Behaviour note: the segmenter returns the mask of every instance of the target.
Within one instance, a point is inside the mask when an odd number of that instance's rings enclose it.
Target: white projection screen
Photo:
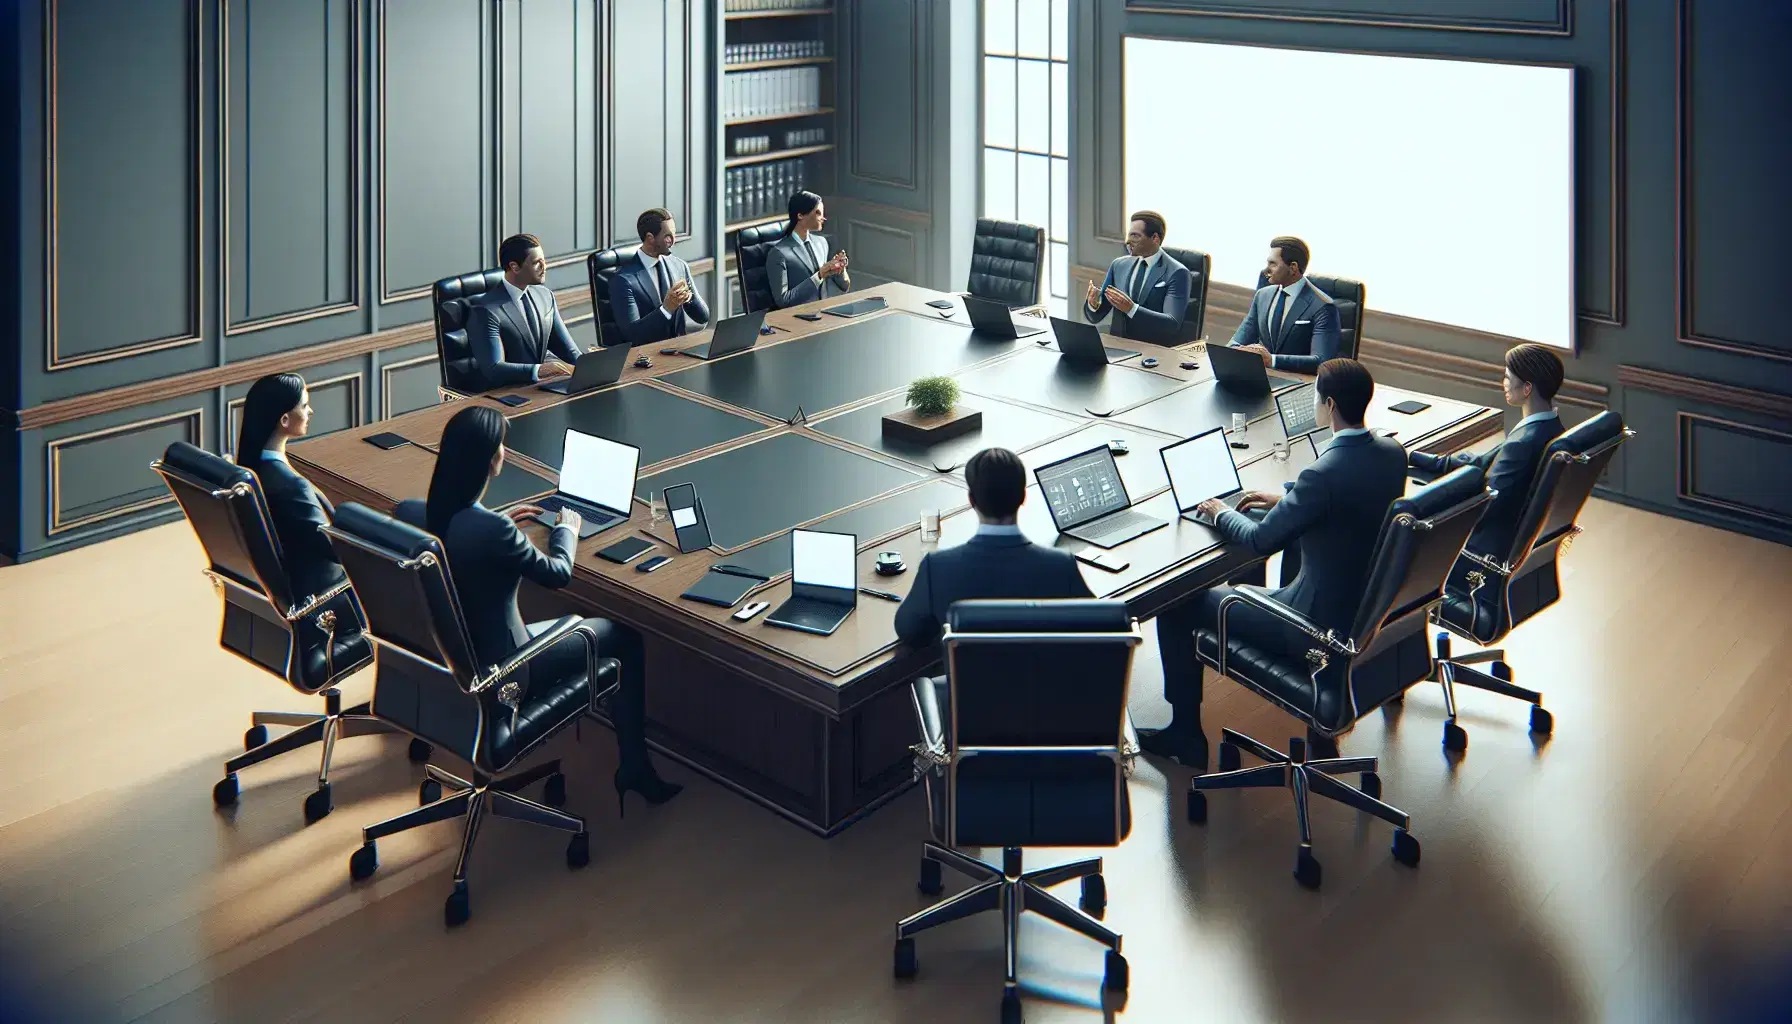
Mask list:
[[[1168,244],[1209,252],[1216,281],[1254,288],[1272,236],[1287,234],[1303,238],[1312,250],[1312,272],[1363,280],[1370,310],[1569,348],[1575,333],[1573,75],[1571,68],[1326,52],[1128,37],[1124,44],[1124,187],[1127,209],[1158,209],[1168,220]]]

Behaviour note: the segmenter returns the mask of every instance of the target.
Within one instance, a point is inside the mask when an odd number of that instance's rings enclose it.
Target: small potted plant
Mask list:
[[[906,405],[913,407],[918,418],[930,419],[947,415],[956,405],[960,396],[959,386],[954,379],[944,376],[918,378],[909,385],[906,395]]]
[[[883,432],[886,437],[914,444],[929,445],[980,429],[981,411],[958,406],[960,391],[956,380],[942,375],[917,379],[907,387],[904,410],[883,416]]]

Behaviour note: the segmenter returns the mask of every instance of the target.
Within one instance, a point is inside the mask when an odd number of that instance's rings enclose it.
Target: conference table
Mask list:
[[[892,633],[896,604],[864,595],[838,631],[826,637],[730,618],[734,611],[679,596],[717,563],[746,567],[771,580],[747,598],[777,605],[790,595],[790,530],[799,527],[856,535],[860,584],[903,596],[927,551],[961,543],[976,530],[963,478],[964,461],[984,446],[1015,449],[1030,470],[1118,439],[1131,449],[1116,462],[1134,506],[1171,523],[1112,550],[1128,567],[1118,573],[1080,566],[1094,594],[1124,601],[1135,618],[1147,619],[1257,561],[1205,526],[1179,518],[1158,449],[1246,414],[1248,426],[1235,453],[1245,488],[1277,490],[1313,458],[1311,446],[1298,442],[1285,461],[1270,454],[1283,432],[1272,396],[1241,396],[1217,386],[1199,341],[1176,349],[1108,338],[1141,355],[1093,368],[1060,358],[1050,334],[998,341],[973,332],[958,296],[894,283],[766,315],[771,332],[746,351],[707,361],[644,346],[651,367],[630,366],[616,384],[568,398],[525,386],[469,397],[291,446],[288,457],[329,498],[389,511],[402,499],[425,496],[444,424],[467,402],[487,403],[511,418],[506,465],[484,500],[491,508],[553,492],[567,427],[640,447],[641,468],[630,520],[579,543],[572,582],[559,592],[523,585],[523,610],[530,619],[574,612],[611,618],[638,629],[645,637],[649,740],[654,748],[822,836],[833,835],[910,786],[915,725],[907,683],[937,664],[938,651],[899,648]],[[1378,385],[1367,420],[1413,450],[1455,451],[1500,430],[1499,411]],[[904,407],[907,384],[928,375],[950,375],[961,385],[960,406],[982,413],[979,429],[931,445],[885,436],[881,420]],[[686,481],[696,485],[712,534],[713,548],[680,554],[669,522],[655,520],[648,496]],[[631,535],[650,539],[671,561],[651,574],[600,559],[595,552]],[[1058,535],[1035,482],[1019,517],[1026,536],[1073,552],[1090,546]],[[875,295],[887,308],[850,319],[818,312]],[[876,555],[898,551],[911,570],[890,578],[874,574]],[[401,434],[413,444],[384,451],[362,440],[382,431]],[[942,513],[938,541],[920,539],[922,513]],[[1388,408],[1411,397],[1429,404],[1410,416]],[[707,332],[678,340],[686,348],[708,341]],[[514,408],[495,401],[504,394],[528,399]],[[526,532],[545,545],[545,528],[530,524]],[[1276,370],[1284,388],[1301,378]],[[1023,312],[1016,322],[1048,326]]]

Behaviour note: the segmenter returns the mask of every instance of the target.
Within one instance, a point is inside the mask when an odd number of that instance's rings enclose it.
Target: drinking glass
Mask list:
[[[1279,462],[1287,462],[1290,457],[1290,446],[1286,438],[1275,442],[1272,447],[1272,455],[1275,460]]]
[[[921,513],[920,520],[920,538],[923,543],[931,544],[937,543],[940,537],[940,510],[932,509]]]
[[[650,526],[658,526],[667,521],[669,515],[663,491],[655,491],[650,493]]]
[[[1232,432],[1235,440],[1241,440],[1245,438],[1248,432],[1248,417],[1243,413],[1232,413]]]

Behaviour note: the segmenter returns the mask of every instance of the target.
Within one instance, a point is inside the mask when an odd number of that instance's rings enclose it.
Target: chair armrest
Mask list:
[[[936,677],[921,676],[910,685],[921,741],[909,747],[915,756],[916,778],[942,768],[949,760],[946,732],[946,710],[939,705],[939,687]]]
[[[296,623],[310,616],[338,596],[351,589],[351,583],[347,578],[320,594],[311,596],[301,603],[283,613],[288,623]]]
[[[1232,604],[1242,602],[1264,611],[1304,634],[1310,639],[1325,646],[1332,654],[1353,655],[1357,653],[1353,640],[1337,637],[1333,631],[1325,628],[1273,597],[1263,588],[1251,585],[1237,585],[1221,605],[1220,618],[1222,639],[1221,656],[1225,654],[1223,638],[1225,622]]]
[[[486,674],[475,682],[469,692],[480,693],[506,679],[561,640],[578,630],[583,620],[579,615],[568,615],[557,620],[545,630],[535,636],[515,652],[502,664],[488,668]],[[588,653],[594,648],[594,637],[588,629],[584,632]]]

